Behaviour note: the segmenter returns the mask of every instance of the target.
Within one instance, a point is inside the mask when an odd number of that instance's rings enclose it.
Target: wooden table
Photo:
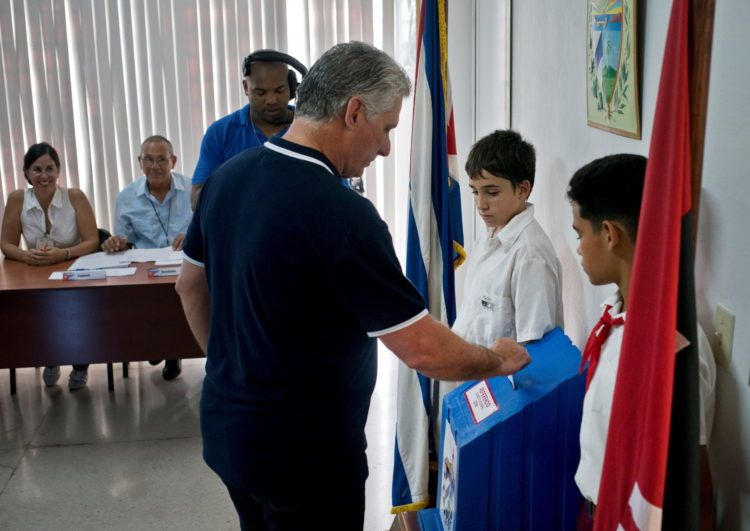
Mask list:
[[[109,390],[113,391],[112,362],[123,362],[198,357],[204,356],[190,332],[174,287],[177,276],[149,278],[146,272],[154,263],[138,264],[136,275],[86,281],[48,280],[52,272],[66,270],[72,262],[63,262],[53,266],[37,267],[2,258],[0,265],[0,368],[11,368],[11,393],[15,393],[15,368],[93,363],[108,363]]]

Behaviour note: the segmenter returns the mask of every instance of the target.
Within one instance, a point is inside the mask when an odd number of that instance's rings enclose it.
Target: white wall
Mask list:
[[[571,227],[570,207],[565,197],[566,184],[574,171],[592,159],[616,152],[630,152],[647,154],[666,27],[667,8],[663,2],[648,10],[645,27],[647,51],[641,64],[643,93],[642,104],[642,121],[643,140],[633,140],[589,127],[586,123],[586,85],[585,64],[586,0],[570,0],[559,4],[515,1],[513,6],[512,111],[512,126],[536,146],[537,152],[537,180],[531,198],[538,206],[535,213],[553,241],[564,270],[565,316],[567,333],[580,345],[585,341],[588,331],[600,314],[600,302],[614,287],[592,288],[580,268],[575,237]]]
[[[566,330],[580,346],[600,312],[599,303],[614,287],[593,288],[581,271],[565,191],[568,180],[577,168],[597,157],[618,152],[648,153],[656,95],[671,1],[639,1],[641,90],[642,140],[632,140],[587,127],[585,103],[585,56],[586,0],[567,0],[563,2],[538,2],[518,0],[513,4],[511,125],[537,147],[537,180],[531,199],[537,205],[536,214],[553,241],[564,268],[564,292]],[[699,320],[709,335],[713,332],[712,319],[714,305],[720,302],[736,313],[733,360],[729,368],[719,368],[716,417],[711,446],[711,459],[717,497],[717,522],[719,530],[750,530],[750,349],[750,290],[747,272],[750,261],[750,231],[747,227],[750,184],[742,157],[748,150],[750,112],[746,104],[750,77],[750,54],[745,32],[750,23],[746,0],[717,0],[699,236],[696,264]],[[481,98],[458,100],[456,94],[473,94],[475,79],[465,64],[477,61],[476,78],[483,79],[482,71],[500,67],[502,52],[461,45],[461,53],[450,55],[454,92],[454,106],[475,115],[474,131],[459,127],[459,135],[488,131],[486,106]],[[451,42],[472,42],[494,32],[501,22],[492,16],[477,16],[473,28],[464,23],[483,0],[451,3]],[[466,75],[456,75],[457,68]],[[462,143],[470,145],[473,137]]]
[[[750,111],[745,103],[750,82],[750,47],[747,43],[747,32],[750,27],[750,14],[746,0],[717,0],[709,99],[696,268],[696,279],[700,320],[706,330],[712,329],[712,314],[717,303],[721,303],[736,313],[733,360],[728,368],[719,368],[717,387],[717,412],[710,450],[715,479],[718,484],[718,504],[720,529],[750,529],[750,287],[748,272],[750,264],[750,232],[746,224],[750,221],[750,183],[746,158],[750,144]]]

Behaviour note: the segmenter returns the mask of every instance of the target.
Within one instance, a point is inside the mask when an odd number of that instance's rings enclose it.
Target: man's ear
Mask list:
[[[364,111],[364,105],[361,99],[357,96],[354,96],[348,100],[344,110],[344,121],[347,128],[351,128],[356,127],[357,123],[363,119]]]
[[[249,84],[247,78],[244,78],[242,82],[243,90],[244,90],[244,94],[249,97]]]

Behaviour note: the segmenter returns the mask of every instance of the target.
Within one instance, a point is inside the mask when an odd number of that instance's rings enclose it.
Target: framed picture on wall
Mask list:
[[[587,35],[586,66],[587,124],[619,135],[641,139],[638,87],[636,16],[636,0],[587,0]]]

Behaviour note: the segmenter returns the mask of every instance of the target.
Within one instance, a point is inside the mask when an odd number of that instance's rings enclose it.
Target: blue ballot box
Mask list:
[[[582,355],[558,327],[549,332],[539,341],[527,347],[533,362],[514,376],[515,390],[509,378],[501,377],[463,384],[445,397],[443,407],[437,509],[419,511],[420,529],[451,531],[501,530],[575,530],[581,496],[573,479],[580,456],[579,432],[585,383],[584,376],[577,374]]]

